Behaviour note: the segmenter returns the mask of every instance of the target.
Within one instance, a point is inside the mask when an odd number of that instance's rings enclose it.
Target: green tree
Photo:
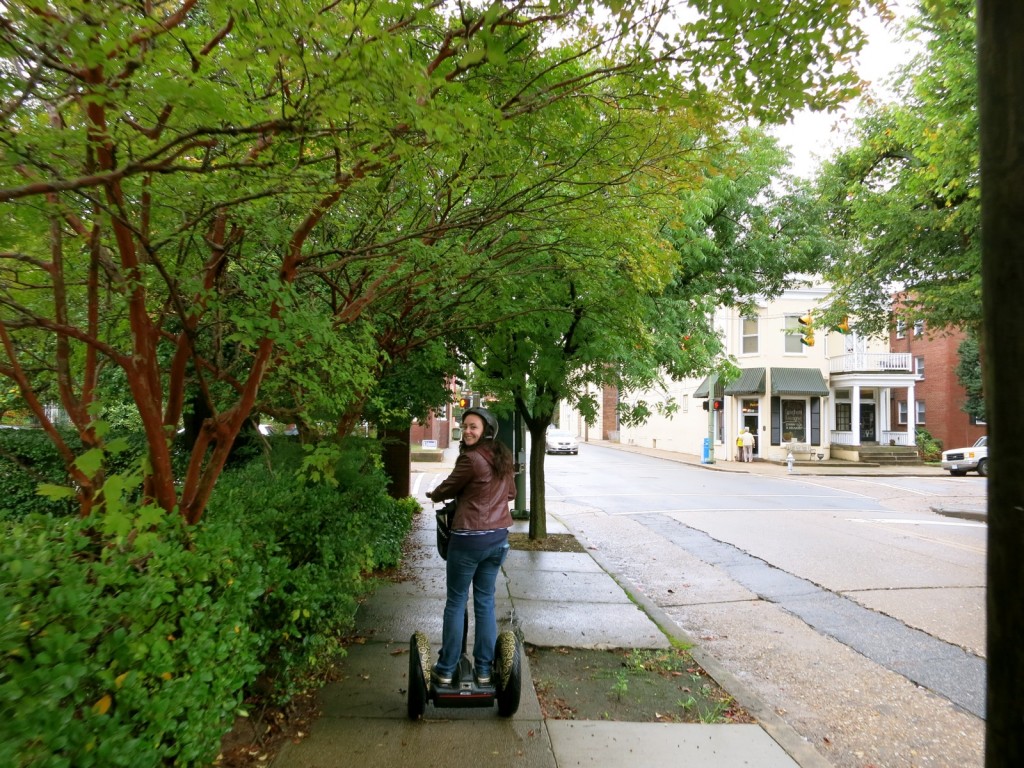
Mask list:
[[[3,164],[0,168],[0,200],[5,201],[4,310],[0,332],[6,360],[2,367],[64,455],[85,515],[102,503],[104,434],[97,424],[101,371],[120,367],[148,440],[145,498],[194,522],[200,516],[235,438],[256,405],[266,372],[287,357],[299,389],[357,393],[367,390],[381,363],[372,330],[358,324],[367,308],[404,282],[431,274],[438,262],[415,263],[423,249],[397,250],[396,245],[438,235],[441,225],[483,230],[509,213],[499,210],[490,222],[457,210],[441,223],[426,209],[374,210],[389,185],[430,189],[420,160],[439,156],[455,171],[465,145],[500,153],[502,126],[605,78],[606,61],[569,82],[558,81],[559,61],[539,54],[540,31],[572,15],[574,5],[555,15],[531,16],[525,4],[441,14],[432,6],[376,5],[357,16],[349,9],[284,0],[269,7],[238,0],[220,3],[66,3],[46,14],[27,6],[13,8],[2,29]],[[55,380],[61,403],[94,458],[81,463],[46,417],[37,384],[45,374]],[[169,446],[188,406],[200,421],[182,486],[176,487]],[[477,71],[508,72],[505,85],[517,95],[496,106]],[[518,60],[545,62],[550,84],[516,80]],[[52,358],[25,358],[40,338],[54,338]],[[654,66],[643,52],[618,60],[624,68]]]
[[[891,323],[892,295],[899,292],[902,318],[908,325],[921,318],[932,328],[956,327],[978,331],[981,321],[981,289],[979,155],[974,10],[974,0],[930,0],[918,3],[918,14],[909,23],[909,32],[924,41],[924,50],[901,73],[895,102],[878,105],[854,123],[854,145],[824,166],[819,181],[823,194],[831,203],[836,230],[846,241],[846,248],[832,261],[826,276],[835,287],[833,295],[837,313],[850,315],[864,333],[886,333]]]
[[[510,280],[537,242],[535,215],[570,198],[598,195],[572,164],[580,152],[546,158],[529,144],[573,135],[564,117],[580,105],[603,105],[592,113],[615,123],[635,107],[660,114],[703,106],[782,116],[799,106],[844,98],[856,84],[846,58],[863,40],[850,18],[879,0],[821,5],[807,0],[776,8],[754,1],[715,5],[696,0],[672,34],[662,33],[668,12],[657,3],[614,3],[607,22],[595,23],[589,2],[433,5],[399,1],[360,7],[281,0],[268,5],[245,0],[122,3],[73,1],[9,6],[0,29],[0,201],[4,204],[0,341],[5,351],[0,373],[11,379],[64,456],[84,515],[106,505],[105,458],[113,448],[100,414],[110,393],[101,386],[106,369],[119,368],[147,440],[143,499],[198,521],[236,437],[256,408],[278,407],[259,398],[267,373],[281,367],[282,409],[321,410],[351,420],[377,377],[411,347],[396,338],[394,349],[375,346],[412,297],[427,296],[430,280],[452,286]],[[47,418],[37,384],[48,379],[79,434],[88,457],[77,457]],[[189,413],[196,426],[183,479],[170,464],[177,426]],[[605,140],[592,123],[586,123],[593,147]]]
[[[773,141],[754,131],[744,131],[733,140],[705,145],[698,130],[686,142],[684,125],[677,121],[659,178],[673,178],[671,185],[648,187],[639,173],[632,185],[605,190],[598,209],[582,208],[574,221],[559,221],[558,236],[543,253],[548,270],[521,279],[490,303],[519,310],[486,333],[469,334],[468,357],[480,373],[480,386],[518,409],[530,433],[530,536],[538,539],[546,535],[546,506],[544,496],[544,434],[561,400],[566,401],[592,419],[597,411],[596,393],[607,385],[622,391],[648,388],[664,376],[683,377],[720,365],[721,342],[711,322],[716,307],[737,305],[781,292],[795,273],[814,273],[829,241],[822,233],[822,218],[808,189],[776,192],[771,185],[787,159]],[[622,403],[620,417],[625,422],[642,421],[650,412],[646,402]],[[642,200],[643,224],[635,220]]]
[[[965,413],[980,421],[984,421],[986,417],[981,360],[979,343],[975,337],[969,335],[960,344],[958,348],[958,362],[955,368],[955,372],[959,382],[964,388],[967,396],[962,408]]]

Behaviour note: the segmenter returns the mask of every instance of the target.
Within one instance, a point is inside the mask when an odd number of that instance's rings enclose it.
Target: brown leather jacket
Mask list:
[[[517,495],[513,477],[501,478],[495,474],[491,461],[491,450],[486,444],[465,451],[460,454],[450,475],[427,495],[433,500],[457,498],[457,505],[452,530],[489,530],[512,527],[513,522],[508,504]]]

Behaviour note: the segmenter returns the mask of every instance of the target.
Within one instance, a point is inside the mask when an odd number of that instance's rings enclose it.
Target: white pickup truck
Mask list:
[[[988,472],[987,467],[988,462],[987,451],[987,436],[981,436],[971,448],[960,448],[943,451],[941,461],[942,468],[949,471],[952,476],[963,476],[969,471],[977,471],[980,476],[987,476]]]

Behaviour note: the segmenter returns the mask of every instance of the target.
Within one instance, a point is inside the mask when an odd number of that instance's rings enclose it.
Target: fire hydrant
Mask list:
[[[794,465],[794,456],[792,452],[789,452],[786,459],[787,467],[787,472],[792,474]]]

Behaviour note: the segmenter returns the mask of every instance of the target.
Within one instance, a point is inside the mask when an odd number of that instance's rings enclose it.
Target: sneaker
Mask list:
[[[474,673],[474,677],[477,685],[482,687],[483,686],[491,686],[491,679],[492,679],[490,674],[482,675],[478,673]]]
[[[433,685],[438,686],[450,687],[452,683],[452,677],[443,677],[435,669],[431,669],[431,681]]]

